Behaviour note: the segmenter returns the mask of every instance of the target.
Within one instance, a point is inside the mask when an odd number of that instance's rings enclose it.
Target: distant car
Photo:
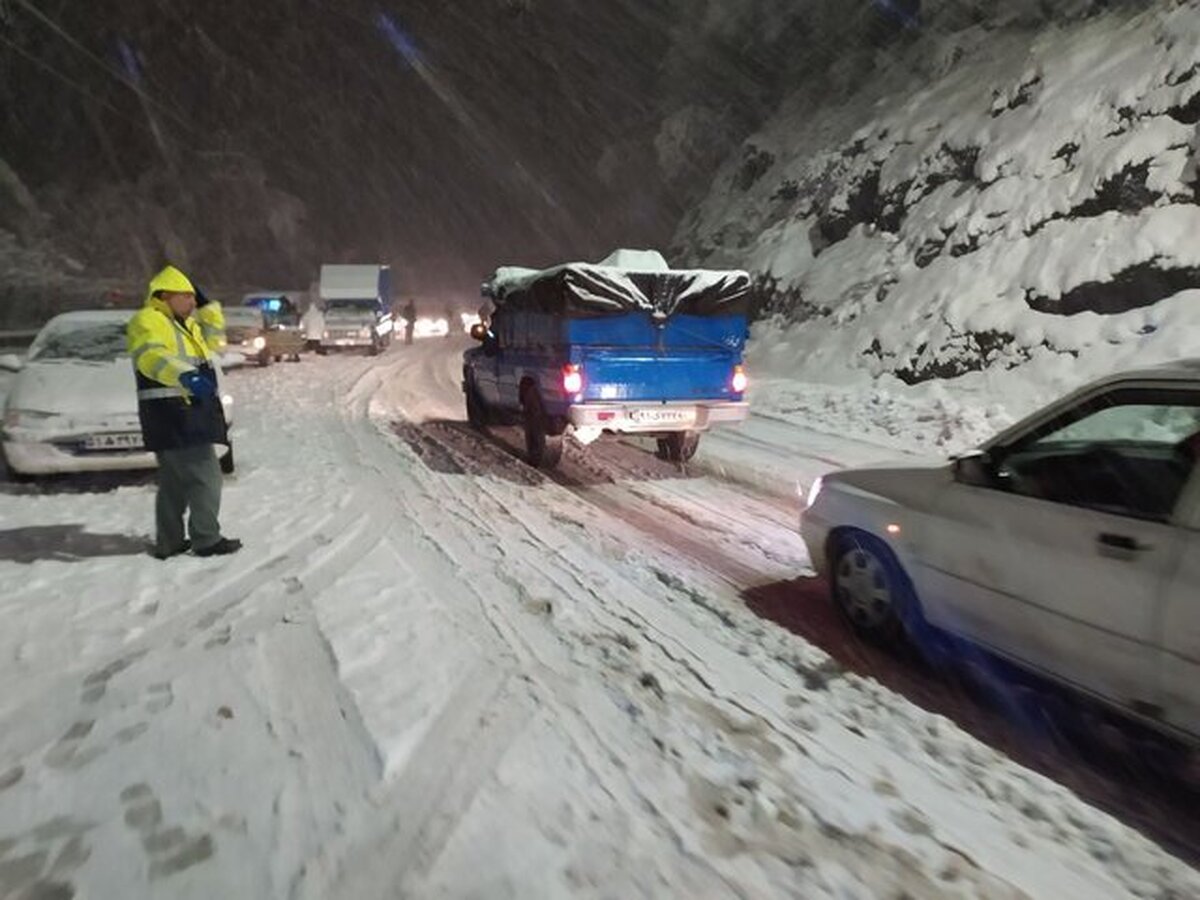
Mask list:
[[[224,307],[223,312],[225,317],[227,350],[241,355],[261,366],[266,366],[271,363],[273,356],[267,332],[267,323],[262,308],[250,306],[242,307]]]
[[[285,294],[260,295],[248,295],[244,302],[244,306],[261,310],[265,323],[266,351],[274,362],[279,362],[285,359],[295,362],[300,362],[300,354],[306,347],[306,340],[299,313],[291,299]]]
[[[445,318],[418,317],[414,324],[414,338],[444,337],[449,334],[450,327],[449,320]]]
[[[126,351],[126,327],[135,310],[96,310],[61,314],[45,325],[34,340],[24,361],[12,355],[0,356],[0,368],[15,372],[5,404],[0,441],[7,466],[18,476],[152,468],[156,465],[155,456],[143,448],[132,363]],[[232,468],[232,447],[223,449],[222,469]],[[222,393],[227,420],[231,420],[231,398]]]
[[[1033,415],[969,454],[947,462],[833,472],[812,486],[800,528],[816,568],[829,576],[833,599],[855,630],[883,640],[907,636],[926,646],[979,646],[1020,668],[1067,685],[1159,730],[1200,745],[1200,423],[1200,359],[1104,378]]]

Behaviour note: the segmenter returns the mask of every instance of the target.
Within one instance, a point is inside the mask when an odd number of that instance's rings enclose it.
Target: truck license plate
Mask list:
[[[691,423],[695,416],[694,411],[689,409],[681,409],[664,408],[660,409],[634,409],[629,416],[636,422],[643,424],[684,424]]]
[[[113,433],[111,434],[100,434],[87,437],[84,442],[84,448],[90,450],[125,449],[141,449],[143,445],[142,435],[138,433]]]

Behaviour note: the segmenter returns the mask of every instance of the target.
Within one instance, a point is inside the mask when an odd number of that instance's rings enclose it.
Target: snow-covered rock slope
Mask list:
[[[963,380],[1016,390],[1031,403],[1100,371],[1200,353],[1200,215],[1197,159],[1200,154],[1200,0],[1161,0],[1035,31],[981,24],[948,36],[920,37],[848,102],[816,106],[802,89],[724,165],[707,200],[684,221],[676,248],[690,264],[746,267],[762,276],[766,306],[755,331],[759,371],[816,381],[858,385],[869,377],[918,384],[980,372]]]

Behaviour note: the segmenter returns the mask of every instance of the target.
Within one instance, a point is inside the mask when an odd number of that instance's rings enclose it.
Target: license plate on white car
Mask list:
[[[84,442],[84,448],[88,450],[116,450],[139,449],[143,447],[143,439],[141,433],[113,433],[88,436]]]
[[[695,412],[691,409],[668,408],[659,409],[651,408],[635,409],[630,412],[630,419],[640,424],[688,424],[693,422],[695,418]]]

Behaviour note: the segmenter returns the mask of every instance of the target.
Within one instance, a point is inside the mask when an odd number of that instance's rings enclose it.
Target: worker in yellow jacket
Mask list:
[[[130,321],[127,331],[127,347],[134,363],[140,420],[146,449],[154,452],[159,465],[154,555],[162,560],[190,550],[197,556],[222,555],[238,551],[242,542],[222,536],[219,525],[222,478],[213,444],[228,444],[226,422],[218,393],[213,354],[194,315],[196,300],[194,284],[178,269],[168,265],[151,280],[144,307]],[[190,511],[187,528],[191,539],[185,537],[183,516]]]
[[[227,345],[226,336],[226,325],[221,304],[214,299],[210,298],[197,287],[196,292],[196,310],[195,317],[200,326],[203,337],[210,350],[214,355],[223,353]]]

